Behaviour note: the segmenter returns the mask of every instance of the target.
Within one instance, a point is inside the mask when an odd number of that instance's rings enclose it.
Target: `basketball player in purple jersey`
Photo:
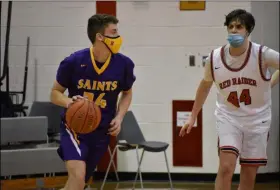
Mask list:
[[[92,45],[91,47],[74,52],[60,63],[57,74],[51,93],[51,102],[57,105],[67,108],[78,98],[87,98],[94,101],[101,109],[102,115],[101,122],[98,128],[92,133],[83,135],[77,134],[67,127],[65,121],[65,117],[63,114],[61,125],[61,142],[58,151],[60,157],[65,161],[68,174],[68,180],[63,190],[82,190],[92,174],[101,158],[107,150],[109,143],[110,135],[116,136],[120,132],[121,122],[131,103],[132,97],[132,86],[136,79],[134,75],[134,64],[132,60],[126,56],[118,52],[122,43],[122,39],[119,35],[117,25],[119,20],[113,16],[104,14],[97,14],[88,19],[87,33]],[[118,97],[121,92],[120,102],[117,105]],[[68,88],[68,98],[64,93]]]
[[[269,48],[250,41],[249,36],[253,30],[255,25],[255,20],[251,13],[245,10],[237,9],[229,13],[226,17],[224,25],[227,27],[228,35],[228,44],[213,50],[206,61],[204,77],[201,81],[196,93],[195,101],[190,118],[182,128],[179,136],[183,136],[191,131],[197,116],[201,109],[206,99],[213,84],[216,84],[217,90],[217,97],[215,114],[216,116],[216,127],[219,139],[219,167],[215,184],[215,190],[231,190],[232,177],[235,170],[238,156],[241,167],[239,190],[253,190],[256,176],[259,167],[267,164],[267,157],[266,150],[268,137],[271,121],[271,88],[279,82],[279,53]],[[271,78],[269,68],[276,69]]]

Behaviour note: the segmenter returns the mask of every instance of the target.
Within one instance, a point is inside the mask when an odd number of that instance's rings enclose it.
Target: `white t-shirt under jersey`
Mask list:
[[[223,65],[220,56],[220,48],[215,49],[216,55],[213,59],[213,67],[217,64],[222,68],[216,71],[214,68],[213,69],[214,76],[218,91],[217,98],[217,102],[216,115],[218,111],[229,116],[235,116],[239,117],[246,116],[252,116],[257,115],[262,112],[270,108],[270,103],[271,99],[270,94],[270,82],[262,79],[259,69],[259,63],[258,58],[259,52],[258,52],[260,44],[252,43],[251,51],[247,65],[244,68],[237,72],[228,70],[224,64]],[[252,103],[248,106],[244,105],[244,103],[241,103],[239,108],[235,107],[230,103],[227,100],[228,95],[233,91],[237,91],[237,95],[238,99],[244,88],[249,89],[251,88]],[[230,55],[229,50],[229,45],[224,46],[224,57],[225,63],[228,67],[236,69],[241,67],[245,60],[247,56],[249,47],[241,56],[234,57]],[[262,52],[262,72],[265,73],[265,78],[269,79],[271,75],[267,72],[267,67],[265,63],[268,61],[272,61],[279,64],[279,53],[267,47],[263,47]],[[232,85],[223,89],[221,88],[221,84],[217,84],[223,80],[235,78],[237,79],[241,77],[250,77],[255,79],[258,83],[257,88],[256,86],[243,84],[239,85]],[[210,55],[206,60],[204,80],[209,81],[213,81],[211,64],[210,63]],[[219,81],[216,81],[215,73],[216,74]],[[258,99],[260,101],[253,101]]]

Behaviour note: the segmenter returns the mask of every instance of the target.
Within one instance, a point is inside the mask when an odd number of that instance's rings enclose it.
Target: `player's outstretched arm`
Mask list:
[[[181,129],[179,136],[183,136],[182,137],[187,133],[191,133],[190,132],[201,109],[210,91],[213,81],[207,81],[204,79],[202,79],[196,93],[195,101],[193,107],[190,119],[189,119]]]
[[[73,102],[73,100],[72,99],[67,97],[64,93],[66,89],[62,86],[56,81],[55,81],[51,90],[50,97],[51,102],[56,105],[66,108],[69,107],[67,106]]]
[[[185,125],[182,127],[180,132],[179,135],[183,137],[186,133],[190,133],[190,132],[201,109],[203,105],[206,100],[212,86],[213,82],[213,80],[211,72],[211,67],[210,63],[206,63],[208,64],[205,64],[205,68],[204,77],[201,81],[197,90],[196,93],[195,101],[192,109],[192,113],[190,118],[189,121],[186,121]]]
[[[211,69],[211,64],[209,60],[207,58],[204,70],[204,76],[200,83],[198,88],[196,94],[194,105],[192,111],[192,115],[195,119],[196,118],[202,107],[209,93],[213,83],[213,79]]]

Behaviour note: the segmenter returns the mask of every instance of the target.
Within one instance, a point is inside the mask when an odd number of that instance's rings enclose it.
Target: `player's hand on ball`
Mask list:
[[[190,133],[192,128],[193,128],[196,118],[190,117],[190,118],[181,129],[179,135],[181,137],[185,136],[185,134],[189,134]]]
[[[111,122],[110,124],[111,128],[110,126],[108,134],[112,135],[113,136],[117,136],[119,133],[121,129],[122,118],[121,120],[121,118],[115,117]]]
[[[74,95],[76,96],[73,96],[67,105],[67,109],[68,108],[75,102],[73,101],[76,101],[80,99],[86,98],[88,97],[84,97],[79,95]]]
[[[85,98],[87,98],[79,95],[75,95],[77,96],[73,96],[72,99],[73,101],[77,101],[76,100]]]

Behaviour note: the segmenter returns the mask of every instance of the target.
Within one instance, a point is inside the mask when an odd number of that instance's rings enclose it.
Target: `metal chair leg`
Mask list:
[[[115,173],[117,181],[119,181],[119,178],[116,166],[114,162],[112,162]],[[111,151],[110,147],[108,147],[108,151],[110,155],[110,157],[113,157]]]
[[[140,169],[144,154],[144,148],[141,155],[140,161],[139,161],[138,146],[137,146],[136,150],[138,165],[138,167],[136,175],[133,186],[133,190],[135,187],[138,176],[138,172],[139,173],[140,179],[141,188],[143,189],[143,183],[141,171]]]
[[[170,185],[171,190],[173,189],[173,186],[171,177],[170,170],[168,165],[167,154],[166,156],[166,151],[164,151],[165,159],[168,173]]]
[[[117,146],[115,147],[113,152],[108,166],[107,169],[103,182],[101,188],[101,190],[103,190],[107,177],[107,176],[109,172],[109,170],[113,161],[113,158],[117,149]]]

